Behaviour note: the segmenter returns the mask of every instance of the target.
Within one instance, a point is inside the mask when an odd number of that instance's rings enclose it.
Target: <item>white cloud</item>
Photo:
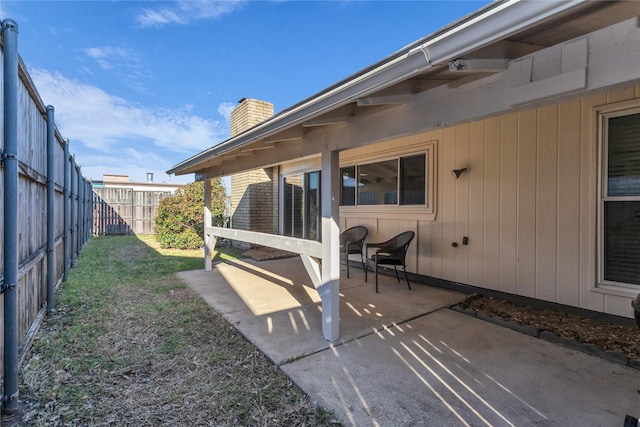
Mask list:
[[[166,175],[167,165],[167,159],[153,153],[146,152],[142,152],[132,149],[126,149],[118,155],[89,155],[84,153],[80,154],[76,153],[76,160],[81,167],[83,175],[93,180],[98,180],[102,179],[103,175],[109,173],[113,174],[126,175],[132,180],[138,182],[146,182],[146,172],[152,172],[156,182],[169,182],[169,181],[182,183],[192,181],[192,176],[176,177],[170,177]],[[72,143],[71,148],[74,148]]]
[[[111,72],[129,87],[140,92],[144,92],[145,88],[142,80],[153,77],[153,73],[145,63],[143,54],[129,48],[118,46],[104,46],[102,47],[92,47],[84,50],[87,56],[95,60],[101,69]]]
[[[237,107],[237,103],[232,103],[226,102],[220,104],[217,110],[218,113],[225,118],[227,123],[230,123],[230,119],[231,111],[235,108]]]
[[[159,27],[171,24],[179,24],[183,25],[195,21],[205,19],[213,19],[236,10],[243,4],[243,0],[181,0],[171,3],[173,5],[155,9],[149,8],[143,8],[135,18],[136,22],[144,27]]]
[[[63,136],[70,139],[72,152],[76,152],[78,163],[82,165],[86,175],[100,180],[102,173],[143,173],[148,171],[160,174],[183,159],[218,143],[228,137],[229,128],[227,119],[213,120],[192,114],[192,105],[179,109],[153,109],[136,104],[123,98],[114,96],[97,87],[69,79],[60,74],[40,69],[31,69],[30,74],[44,102],[55,106],[55,121]],[[218,111],[225,111],[227,103],[222,103]],[[123,167],[134,172],[123,172]]]
[[[106,46],[104,47],[94,47],[85,49],[86,54],[97,61],[101,68],[106,69],[111,69],[115,66],[122,63],[139,63],[139,55],[131,49],[120,47]]]
[[[153,145],[181,153],[204,149],[219,142],[225,138],[228,131],[225,123],[189,114],[190,108],[180,109],[150,109],[133,103],[125,99],[110,95],[98,87],[81,83],[67,78],[60,74],[38,69],[29,71],[45,102],[53,104],[56,110],[56,121],[70,137],[80,140],[86,145],[97,150],[108,152],[114,141],[145,141]]]

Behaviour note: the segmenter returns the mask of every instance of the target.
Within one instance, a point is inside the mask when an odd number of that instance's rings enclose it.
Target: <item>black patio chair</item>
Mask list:
[[[363,255],[363,248],[364,242],[368,234],[368,229],[364,226],[355,226],[343,231],[340,235],[340,251],[346,255],[347,276],[349,279],[349,254],[360,254],[362,264],[364,269],[366,268]]]
[[[410,243],[416,234],[412,231],[407,231],[397,235],[390,239],[384,242],[374,243],[367,243],[366,248],[367,258],[368,256],[368,250],[372,248],[376,249],[375,254],[371,256],[371,260],[375,263],[376,285],[376,293],[378,293],[378,265],[393,265],[398,282],[400,282],[397,266],[402,266],[409,290],[411,289],[408,277],[406,271],[406,254]],[[367,276],[368,268],[365,268],[365,283],[367,280]]]

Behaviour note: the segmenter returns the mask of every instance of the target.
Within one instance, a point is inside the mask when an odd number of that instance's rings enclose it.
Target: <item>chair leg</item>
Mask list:
[[[405,266],[403,266],[403,267],[405,278],[406,279],[409,290],[411,290],[411,288]]]
[[[378,265],[377,260],[376,258],[375,267],[375,277],[376,293],[378,293]]]
[[[347,274],[347,278],[350,278],[349,263],[349,254],[347,251],[346,256],[346,266]]]
[[[369,282],[368,281],[368,260],[367,263],[365,266],[365,283]]]
[[[363,267],[363,271],[364,269],[366,273],[366,268],[363,255],[362,256],[362,252],[360,252],[361,258],[361,262]]]
[[[397,268],[394,264],[394,268],[398,283],[400,283],[399,275],[398,274]]]

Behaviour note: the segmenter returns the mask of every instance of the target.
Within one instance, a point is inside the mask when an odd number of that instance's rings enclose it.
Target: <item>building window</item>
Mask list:
[[[342,183],[341,184],[341,201],[340,205],[345,206],[355,206],[356,188],[356,177],[355,173],[356,169],[354,165],[349,167],[341,168]]]
[[[357,166],[358,172],[358,180],[357,205],[394,205],[398,203],[398,159],[384,161]]]
[[[415,155],[401,157],[370,163],[365,163],[341,168],[342,183],[341,196],[341,206],[392,205],[426,205],[427,197],[426,175],[427,171],[427,152]]]
[[[283,204],[282,235],[320,241],[321,237],[320,184],[320,171],[288,176],[283,179]]]
[[[599,281],[603,284],[629,286],[640,286],[640,133],[640,106],[636,108],[601,114],[600,120],[602,141],[600,203],[599,258],[600,262]]]
[[[400,170],[401,174],[400,187],[400,205],[424,205],[426,202],[426,178],[426,162],[425,155],[418,155],[414,156],[400,158]]]

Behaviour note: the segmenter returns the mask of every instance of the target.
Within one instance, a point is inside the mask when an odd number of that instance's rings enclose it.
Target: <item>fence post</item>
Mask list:
[[[18,278],[18,122],[18,50],[17,43],[18,27],[15,21],[6,18],[2,23],[2,27],[4,50],[3,65],[4,133],[4,151],[2,155],[4,162],[4,281],[3,287],[4,299],[4,382],[2,401],[2,412],[6,414],[13,414],[17,412],[18,406],[18,312],[17,308]]]
[[[87,240],[89,240],[93,234],[92,229],[93,231],[93,195],[92,184],[91,180],[88,180],[87,183],[88,188],[88,192],[90,196],[88,201],[89,211],[89,226],[87,236]]]
[[[87,182],[83,175],[82,179],[83,189],[83,232],[82,237],[83,247],[87,240],[87,225],[88,211],[87,207],[88,205]]]
[[[77,255],[79,256],[82,249],[82,196],[83,198],[82,189],[82,171],[79,165],[76,168],[76,172],[78,175],[77,179],[78,187],[78,230],[76,233],[76,247],[78,251]]]
[[[68,278],[69,264],[70,264],[69,255],[69,235],[70,231],[69,228],[70,220],[69,216],[70,214],[69,210],[70,206],[69,200],[70,194],[69,188],[70,184],[70,170],[69,147],[69,140],[65,138],[64,143],[64,193],[63,216],[63,279],[65,282]]]
[[[91,236],[92,218],[92,188],[90,180],[85,178],[86,194],[86,208],[87,214],[86,219],[86,223],[85,242],[88,242]]]
[[[81,179],[82,187],[82,223],[81,244],[81,248],[84,247],[86,240],[86,214],[87,216],[86,207],[86,182],[83,175],[81,173],[79,179]]]
[[[71,267],[75,266],[76,245],[77,223],[77,206],[76,202],[77,192],[77,168],[75,162],[75,156],[72,154],[70,159],[71,165],[71,176],[70,174],[71,182],[71,196],[70,201],[71,207],[71,211],[70,242],[70,247],[71,253],[70,258],[70,263]]]
[[[46,272],[47,276],[47,314],[51,314],[54,309],[55,273],[54,233],[55,201],[55,145],[56,141],[54,131],[54,107],[50,105],[46,107],[47,131],[47,195],[46,199],[47,213],[47,268]]]
[[[89,205],[90,213],[90,226],[89,238],[90,240],[91,236],[95,234],[94,231],[94,214],[95,196],[92,189],[92,183],[93,182],[89,181],[89,191],[91,196],[90,199],[90,207]]]
[[[79,257],[83,244],[83,202],[84,192],[82,174],[81,169],[78,165],[78,203],[78,215],[77,248],[77,253]]]
[[[78,172],[78,217],[77,224],[78,222],[77,241],[78,239],[77,245],[78,257],[83,245],[83,224],[84,214],[83,209],[84,195],[84,191],[81,168],[78,165],[77,174]]]

